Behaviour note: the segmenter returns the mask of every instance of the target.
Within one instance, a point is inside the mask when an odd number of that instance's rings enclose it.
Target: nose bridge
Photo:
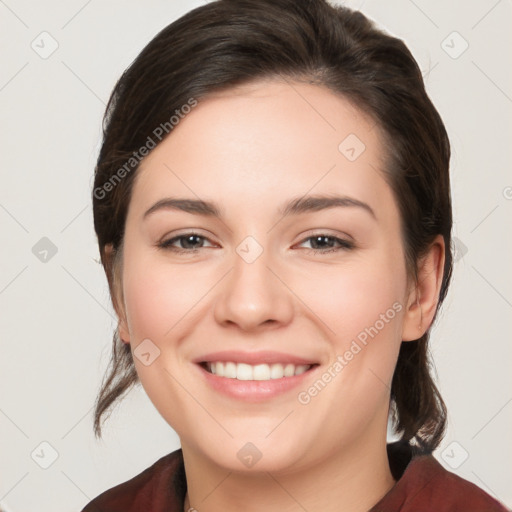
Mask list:
[[[247,236],[238,245],[233,256],[233,268],[227,277],[221,294],[216,305],[215,313],[218,323],[235,323],[245,330],[252,329],[271,320],[275,323],[288,322],[292,310],[291,299],[286,288],[275,275],[272,269],[278,265],[270,250],[252,236]]]

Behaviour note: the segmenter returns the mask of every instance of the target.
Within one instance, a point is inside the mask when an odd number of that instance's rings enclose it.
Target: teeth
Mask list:
[[[284,368],[284,377],[290,377],[294,375],[295,371],[295,366],[292,364],[287,364]]]
[[[272,364],[270,367],[270,377],[271,379],[275,379],[282,378],[284,375],[284,370],[283,365],[279,364]]]
[[[222,376],[229,378],[236,378],[237,376],[237,368],[235,364],[231,362],[228,362],[224,364],[224,370]]]
[[[308,368],[307,366],[301,365],[302,366],[297,366],[295,370],[295,375],[299,375],[305,372]]]
[[[312,365],[300,365],[288,364],[284,365],[279,363],[270,365],[266,364],[251,365],[243,363],[225,362],[214,362],[212,363],[207,363],[207,367],[210,372],[220,377],[242,380],[251,380],[266,381],[274,379],[279,379],[285,377],[291,377],[295,375],[299,375],[310,369]]]
[[[256,380],[270,380],[270,368],[268,364],[261,364],[253,367],[252,366],[253,379]]]
[[[254,380],[253,377],[253,369],[250,365],[241,363],[239,363],[236,368],[236,379],[241,380]],[[225,373],[225,377],[230,378],[229,374]]]

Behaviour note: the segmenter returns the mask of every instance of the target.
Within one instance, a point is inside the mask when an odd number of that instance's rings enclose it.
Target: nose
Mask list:
[[[264,249],[262,253],[253,261],[244,257],[243,252],[234,254],[233,267],[223,281],[214,309],[214,315],[217,322],[224,326],[235,326],[245,331],[252,331],[278,328],[289,323],[293,315],[293,294],[287,286],[284,268]]]

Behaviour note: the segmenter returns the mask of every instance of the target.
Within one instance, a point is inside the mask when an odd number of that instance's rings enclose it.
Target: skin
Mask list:
[[[160,355],[148,367],[134,356],[139,379],[158,411],[180,437],[187,475],[188,491],[186,506],[202,511],[244,510],[249,511],[367,511],[394,486],[385,449],[390,386],[401,342],[418,339],[432,324],[441,284],[444,255],[443,237],[437,237],[426,257],[420,261],[418,286],[407,279],[398,207],[383,174],[385,149],[376,124],[343,98],[320,86],[277,81],[260,81],[205,98],[142,163],[138,171],[126,221],[120,288],[114,291],[121,338],[134,349],[147,338],[160,350]],[[250,351],[273,350],[297,355],[319,362],[314,378],[307,376],[306,385],[260,403],[247,403],[221,395],[200,379],[194,359],[208,352],[234,349]],[[308,404],[300,404],[296,397],[348,350],[352,341],[397,302],[402,308]],[[351,206],[284,216],[277,211],[287,200],[307,194],[346,195],[369,204],[376,219],[363,208]],[[168,196],[208,200],[217,203],[225,216],[221,219],[162,208],[144,218],[144,213],[158,201]],[[158,243],[192,231],[201,235],[186,255],[158,247]],[[349,161],[337,146],[350,134],[355,134],[367,147],[355,161]],[[253,236],[264,252],[250,264],[235,251],[247,236]],[[252,468],[243,465],[236,453],[250,441],[263,456]],[[331,239],[315,244],[314,234],[354,241],[354,247],[346,250]],[[186,240],[180,239],[173,246],[187,250]]]

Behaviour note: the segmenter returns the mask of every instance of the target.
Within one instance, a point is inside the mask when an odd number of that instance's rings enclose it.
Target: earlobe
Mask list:
[[[130,343],[130,336],[125,311],[122,294],[120,290],[117,294],[116,292],[115,303],[116,303],[115,308],[118,318],[118,329],[119,337],[123,343],[128,344]],[[121,286],[121,283],[117,283],[116,287],[117,286]]]
[[[438,235],[430,247],[429,251],[418,263],[418,279],[408,298],[407,307],[404,317],[402,331],[402,341],[412,341],[420,339],[430,327],[433,321],[436,311],[440,293],[444,270],[445,254],[445,245],[442,235]]]
[[[122,258],[121,249],[116,252],[111,244],[107,244],[105,247],[103,260],[113,306],[118,318],[118,334],[121,341],[127,345],[130,341],[130,336],[125,312],[123,295],[122,291],[121,264],[120,258]]]
[[[124,315],[122,316],[124,317],[119,317],[118,330],[120,340],[125,344],[129,344],[130,342],[130,336],[129,331],[127,326],[127,322]]]
[[[122,342],[126,344],[130,344],[130,337],[128,325],[124,304],[123,294],[121,288],[122,284],[120,279],[114,279],[115,284],[113,293],[115,294],[113,299],[115,303],[115,308],[118,318],[118,330],[119,336]]]

